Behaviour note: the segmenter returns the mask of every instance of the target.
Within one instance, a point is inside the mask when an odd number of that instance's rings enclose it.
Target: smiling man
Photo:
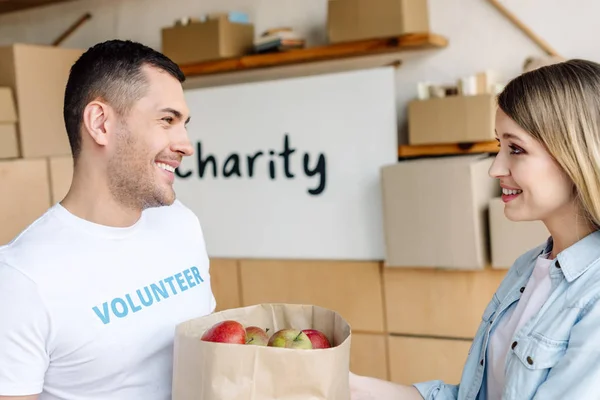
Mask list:
[[[75,162],[72,185],[67,195],[7,245],[0,248],[0,399],[79,400],[170,399],[174,329],[177,323],[214,312],[215,300],[210,286],[209,262],[198,217],[177,200],[173,189],[174,171],[184,157],[194,153],[186,132],[189,115],[182,87],[184,77],[177,65],[161,54],[139,43],[113,40],[91,47],[72,67],[65,93],[64,119]]]

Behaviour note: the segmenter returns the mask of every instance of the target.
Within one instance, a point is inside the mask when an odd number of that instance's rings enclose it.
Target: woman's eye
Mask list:
[[[525,153],[523,152],[525,151],[521,148],[515,145],[510,145],[509,147],[511,150],[510,154],[514,154],[516,155]]]

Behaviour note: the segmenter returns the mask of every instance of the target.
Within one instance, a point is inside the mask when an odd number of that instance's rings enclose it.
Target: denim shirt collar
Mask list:
[[[556,267],[560,269],[568,282],[575,280],[593,266],[600,263],[600,231],[595,231],[572,245],[557,255],[555,262]],[[534,254],[531,263],[522,263],[518,269],[518,273],[522,274],[527,267],[535,264],[535,261],[539,255],[552,251],[553,241],[551,236],[547,241],[545,246],[538,252]]]

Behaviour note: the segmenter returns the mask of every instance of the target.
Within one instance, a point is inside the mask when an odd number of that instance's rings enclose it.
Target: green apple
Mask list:
[[[308,336],[300,330],[287,328],[289,329],[282,329],[274,333],[269,340],[268,346],[273,347],[287,348],[294,349],[313,349],[312,343]]]

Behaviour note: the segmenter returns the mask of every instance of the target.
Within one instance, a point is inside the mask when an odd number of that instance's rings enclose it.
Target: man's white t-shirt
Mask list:
[[[209,262],[199,221],[191,211],[177,201],[172,206],[147,209],[135,225],[123,229],[98,225],[76,217],[59,204],[55,205],[10,243],[0,249],[0,395],[24,395],[41,393],[40,400],[165,400],[171,398],[173,343],[176,325],[186,320],[210,314],[216,306],[210,283]]]
[[[487,354],[489,360],[487,366],[487,380],[488,398],[494,400],[501,400],[504,388],[506,359],[514,334],[539,311],[550,295],[551,289],[551,282],[549,272],[552,260],[548,258],[549,254],[539,255],[531,276],[520,299],[517,304],[509,309],[490,338]]]

